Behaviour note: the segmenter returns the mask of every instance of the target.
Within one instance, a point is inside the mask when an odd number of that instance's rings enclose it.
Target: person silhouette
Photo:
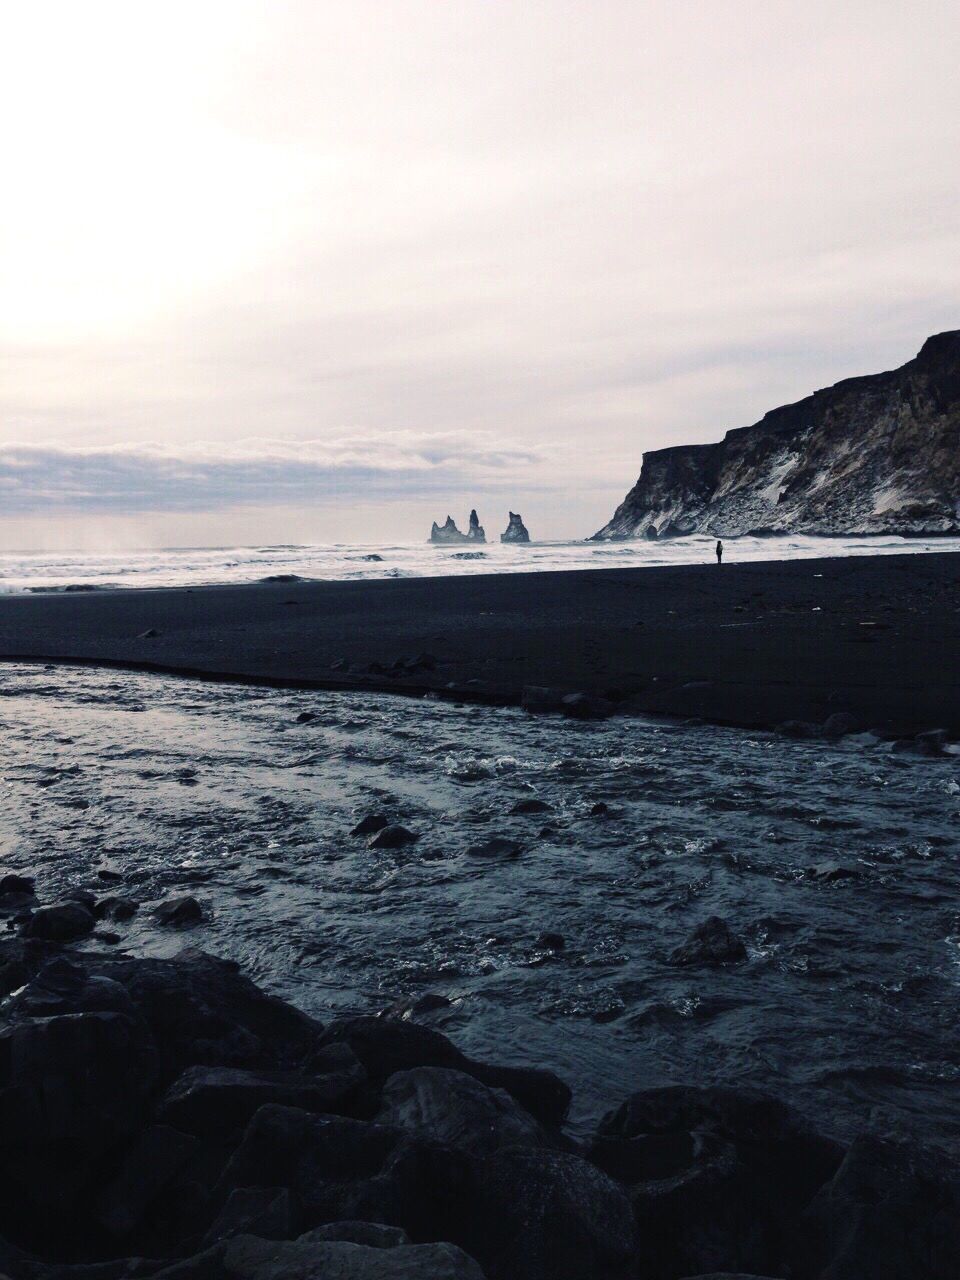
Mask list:
[[[718,566],[722,562],[723,548],[724,550],[722,541],[718,540],[716,546],[716,554]]]

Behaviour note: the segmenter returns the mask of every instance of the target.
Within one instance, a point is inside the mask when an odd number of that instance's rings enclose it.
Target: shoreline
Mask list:
[[[0,597],[0,660],[110,667],[201,679],[289,688],[390,692],[502,705],[530,704],[529,688],[548,689],[538,709],[558,709],[561,695],[582,692],[590,697],[575,715],[616,710],[697,718],[747,728],[770,728],[792,719],[819,724],[836,712],[850,713],[862,726],[898,733],[937,727],[960,735],[960,552],[780,561],[597,569],[361,581],[307,581],[27,594]]]

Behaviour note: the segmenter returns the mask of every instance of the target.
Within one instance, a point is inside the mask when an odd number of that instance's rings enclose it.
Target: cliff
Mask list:
[[[675,447],[645,453],[638,481],[595,540],[704,533],[722,537],[750,533],[862,534],[960,534],[960,329],[930,337],[914,360],[893,371],[845,380],[791,405],[769,411],[757,424],[730,431],[718,443]]]

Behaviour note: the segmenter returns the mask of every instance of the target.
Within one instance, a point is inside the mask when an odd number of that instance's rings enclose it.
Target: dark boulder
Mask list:
[[[463,1072],[447,1068],[421,1067],[393,1074],[385,1083],[378,1120],[381,1124],[414,1131],[439,1142],[482,1156],[512,1145],[540,1146],[545,1144],[546,1138],[541,1125],[504,1090],[491,1088]]]
[[[360,820],[350,832],[350,836],[366,836],[375,834],[389,826],[389,819],[381,814],[371,814]]]
[[[467,855],[474,858],[493,860],[511,860],[516,858],[522,853],[522,847],[518,842],[504,837],[492,837],[486,840],[470,846],[466,850]]]
[[[240,1233],[250,1233],[265,1239],[288,1239],[296,1230],[296,1211],[290,1191],[284,1187],[263,1187],[238,1188],[230,1193],[204,1235],[202,1246],[206,1248]]]
[[[630,1189],[650,1277],[664,1278],[732,1268],[748,1272],[777,1275],[790,1251],[790,1234],[799,1214],[839,1165],[843,1148],[812,1131],[799,1114],[778,1100],[756,1091],[675,1086],[638,1092],[603,1121],[590,1151],[591,1158]]]
[[[746,948],[742,940],[734,933],[723,919],[712,915],[696,927],[687,942],[671,952],[671,962],[680,965],[718,965],[741,962],[747,959]]]
[[[289,1071],[251,1071],[225,1067],[194,1066],[184,1072],[165,1094],[158,1111],[159,1120],[187,1132],[211,1138],[223,1138],[244,1128],[262,1105],[277,1104],[311,1112],[338,1112],[366,1077],[358,1062],[353,1067],[327,1075],[311,1076]]]
[[[315,1115],[291,1108],[267,1104],[255,1114],[224,1171],[219,1187],[220,1194],[255,1185],[286,1186],[296,1198],[306,1227],[338,1220],[360,1219],[404,1226],[408,1219],[406,1204],[417,1188],[412,1179],[399,1180],[391,1175],[391,1161],[405,1143],[414,1141],[398,1130],[342,1117]]]
[[[140,1226],[151,1207],[197,1153],[199,1146],[197,1139],[167,1126],[157,1125],[145,1129],[127,1154],[117,1175],[98,1197],[97,1216],[102,1225],[112,1234],[118,1236],[128,1235]]]
[[[807,1209],[798,1230],[797,1247],[803,1273],[832,1280],[956,1280],[960,1255],[960,1168],[942,1154],[929,1149],[898,1144],[868,1135],[855,1139],[832,1180],[822,1187]]]
[[[444,1242],[391,1247],[361,1245],[353,1242],[316,1239],[311,1233],[294,1241],[266,1241],[253,1236],[237,1236],[226,1245],[223,1262],[226,1274],[239,1280],[411,1280],[484,1280],[483,1273],[474,1261],[453,1244]]]
[[[92,932],[95,926],[95,919],[91,910],[85,905],[79,902],[65,902],[60,904],[37,908],[26,921],[23,927],[23,933],[25,937],[57,942],[71,942],[87,936]]]
[[[417,841],[419,836],[403,826],[398,824],[385,826],[376,832],[368,842],[368,846],[372,849],[385,849],[392,850],[407,846]]]
[[[452,1042],[436,1030],[412,1022],[386,1018],[359,1017],[332,1023],[321,1037],[320,1044],[347,1043],[365,1068],[372,1083],[379,1089],[393,1073],[423,1066],[444,1067],[464,1072],[492,1088],[503,1088],[528,1112],[548,1128],[558,1128],[566,1115],[572,1097],[568,1086],[551,1072],[542,1069],[490,1065],[476,1062],[460,1052]]]
[[[479,1174],[476,1222],[481,1233],[472,1250],[491,1280],[596,1280],[622,1275],[635,1246],[635,1228],[630,1202],[620,1187],[600,1170],[577,1156],[555,1151],[513,1147],[484,1161]]]
[[[510,811],[511,815],[520,815],[541,814],[545,812],[552,811],[552,807],[549,803],[537,798],[528,798],[517,801],[512,807]]]
[[[204,909],[197,899],[189,895],[183,895],[166,900],[154,909],[154,917],[160,925],[167,927],[181,928],[190,927],[201,922],[205,919]]]
[[[0,877],[0,899],[17,898],[33,898],[35,891],[35,882],[33,877],[12,873],[8,873]]]
[[[191,1065],[242,1066],[250,1069],[298,1067],[315,1043],[321,1025],[287,1003],[265,993],[239,971],[239,966],[190,948],[171,959],[106,959],[100,963],[100,971],[123,985],[153,1033],[159,1049],[164,1080],[169,1083]]]
[[[17,1243],[35,1246],[48,1239],[52,1221],[56,1222],[56,1241],[61,1248],[85,1239],[89,1232],[90,1192],[98,1186],[104,1161],[141,1127],[157,1072],[155,1047],[143,1023],[122,1013],[90,1012],[33,1019],[16,1023],[0,1032],[0,1232]]]
[[[120,923],[131,919],[138,911],[139,905],[136,901],[119,895],[110,895],[98,901],[93,912],[97,920],[110,920]]]

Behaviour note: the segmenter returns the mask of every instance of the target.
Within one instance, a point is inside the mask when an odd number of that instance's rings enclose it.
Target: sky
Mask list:
[[[475,505],[489,533],[519,509],[535,537],[586,537],[604,523],[637,476],[644,450],[711,439],[840,378],[902,365],[929,334],[960,325],[960,5],[946,0],[468,0],[0,0],[0,550],[420,539],[450,511],[462,525]]]

